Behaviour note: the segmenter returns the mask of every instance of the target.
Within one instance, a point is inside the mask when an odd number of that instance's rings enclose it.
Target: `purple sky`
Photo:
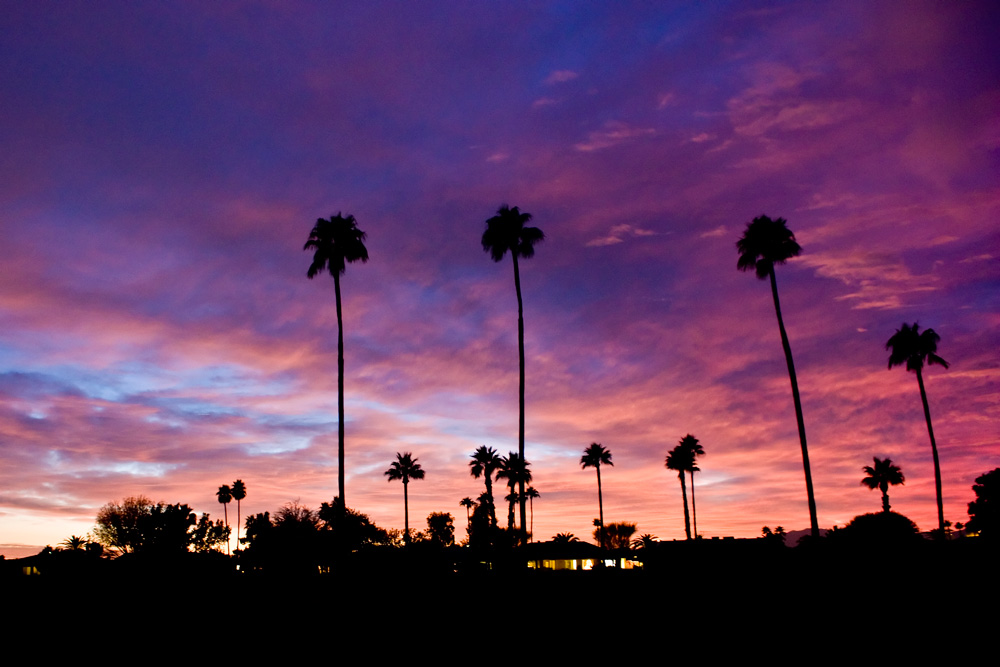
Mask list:
[[[536,477],[535,532],[541,540],[564,530],[589,539],[597,509],[595,474],[578,466],[583,449],[594,440],[612,450],[615,466],[603,472],[606,521],[637,521],[640,531],[670,540],[684,535],[679,484],[662,460],[682,436],[692,432],[707,450],[696,479],[701,534],[754,536],[764,524],[806,529],[808,513],[790,390],[768,285],[736,270],[735,243],[753,216],[785,217],[803,252],[778,270],[778,282],[802,394],[821,527],[880,509],[879,496],[858,483],[873,456],[893,458],[908,480],[890,491],[893,507],[929,530],[936,522],[930,449],[914,374],[886,367],[885,342],[904,321],[937,330],[949,368],[924,373],[942,461],[946,518],[964,522],[974,477],[1000,465],[1000,345],[1000,60],[996,47],[1000,13],[994,3],[866,2],[814,3],[357,3],[5,3],[0,23],[0,546],[51,544],[90,530],[99,506],[136,493],[221,516],[215,489],[240,477],[248,486],[243,516],[296,500],[314,508],[336,494],[336,319],[332,279],[306,280],[310,255],[301,250],[315,219],[344,211],[368,234],[369,264],[350,265],[343,280],[346,358],[347,502],[386,527],[402,527],[402,487],[382,476],[397,451],[412,451],[428,474],[409,488],[412,526],[433,511],[451,511],[465,528],[460,498],[481,493],[466,464],[476,446],[517,449],[516,305],[510,260],[495,265],[480,247],[484,222],[504,202],[531,213],[548,238],[522,266],[527,352],[527,455]]]

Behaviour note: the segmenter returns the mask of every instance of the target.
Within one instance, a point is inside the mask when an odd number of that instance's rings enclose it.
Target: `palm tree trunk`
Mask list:
[[[498,524],[495,508],[495,504],[492,490],[492,486],[490,474],[488,472],[485,476],[485,480],[487,495],[490,504],[489,511],[492,527],[496,528]]]
[[[522,461],[525,461],[525,365],[524,338],[523,307],[519,275],[519,266],[516,252],[512,248],[511,255],[513,259],[515,286],[518,304],[518,333],[519,355],[519,427],[518,431],[519,455]],[[519,483],[519,496],[521,528],[523,532],[526,525],[525,488],[525,480],[521,479]]]
[[[694,475],[694,471],[690,471],[691,483],[691,496],[692,512],[693,526],[694,536],[696,540],[698,536],[696,515],[695,492]]]
[[[341,294],[339,274],[334,272],[335,291],[338,328],[338,488],[342,511],[346,516],[345,475],[344,464],[345,460],[344,387],[344,354]]]
[[[602,550],[605,546],[604,543],[605,534],[604,527],[603,503],[601,479],[600,474],[600,465],[599,462],[596,466],[599,496],[599,519],[600,523],[599,530],[599,545]]]
[[[882,502],[883,512],[888,513],[890,509],[889,497],[887,491],[887,484],[886,487],[881,489],[882,493]]]
[[[533,498],[529,498],[530,510],[530,538],[533,542]]]
[[[692,540],[690,519],[688,505],[684,472],[682,469],[678,475],[682,488],[683,504],[685,524],[686,540]]]
[[[935,485],[940,534],[943,538],[945,528],[943,508],[942,485],[940,467],[938,453],[932,427],[930,412],[921,372],[918,368],[916,373],[929,435],[932,449],[935,477]]]
[[[408,522],[408,483],[405,479],[403,482],[404,488],[404,531],[405,529],[404,538],[404,545],[409,545],[410,541],[410,534]]]
[[[223,502],[225,523],[227,528],[229,527],[228,521],[227,504]],[[230,545],[229,538],[227,535],[227,556],[230,552]]]
[[[792,354],[782,318],[776,282],[775,273],[772,266],[769,274],[775,308],[778,321],[780,334],[790,379],[801,447],[806,485],[812,538],[820,538],[814,492],[809,461],[803,415]]]
[[[238,511],[237,530],[237,541],[236,550],[239,551],[240,547],[239,537],[240,529],[240,500],[237,500]]]

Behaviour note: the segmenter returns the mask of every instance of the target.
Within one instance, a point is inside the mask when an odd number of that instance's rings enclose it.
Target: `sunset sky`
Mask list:
[[[246,2],[4,2],[0,28],[0,552],[15,555],[88,532],[101,505],[137,493],[221,517],[216,488],[240,477],[248,487],[243,517],[296,500],[313,508],[335,496],[337,483],[337,343],[333,280],[305,278],[311,255],[301,249],[316,218],[352,213],[368,236],[369,263],[349,265],[343,280],[346,361],[347,501],[383,527],[403,528],[403,488],[382,475],[397,452],[413,452],[427,474],[410,485],[410,524],[422,528],[430,511],[451,511],[464,538],[463,498],[483,491],[466,464],[478,445],[517,451],[517,314],[511,261],[494,263],[480,245],[486,221],[503,202],[531,213],[547,238],[521,266],[527,354],[527,459],[533,464],[537,539],[568,531],[590,540],[597,509],[596,475],[578,464],[591,441],[611,449],[615,467],[602,470],[606,521],[629,521],[664,540],[684,537],[680,484],[663,465],[666,452],[689,432],[706,448],[696,480],[699,531],[706,536],[759,536],[762,525],[809,528],[805,486],[789,383],[768,284],[736,269],[736,242],[753,216],[786,217],[803,251],[776,272],[800,386],[821,528],[880,508],[880,495],[861,486],[861,467],[886,456],[903,469],[907,484],[890,489],[891,505],[927,530],[936,526],[931,452],[915,374],[887,367],[886,340],[905,322],[936,330],[949,369],[930,367],[924,373],[941,460],[946,519],[964,522],[974,477],[1000,465],[1000,6],[991,2]]]

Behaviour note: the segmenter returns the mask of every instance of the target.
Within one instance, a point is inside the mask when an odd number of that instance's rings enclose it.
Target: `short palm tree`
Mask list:
[[[936,495],[940,534],[944,535],[945,524],[943,508],[942,485],[939,460],[924,383],[922,379],[922,370],[925,362],[931,365],[940,365],[947,369],[950,365],[936,353],[940,336],[931,328],[920,333],[917,322],[910,326],[904,323],[886,343],[886,350],[891,350],[887,368],[905,364],[907,369],[915,373],[918,381],[925,418],[931,444],[934,467]]]
[[[801,249],[792,232],[786,227],[787,221],[782,218],[772,219],[766,216],[758,216],[751,221],[736,245],[739,253],[737,268],[742,271],[755,270],[758,279],[769,279],[791,386],[803,461],[812,534],[813,538],[820,538],[813,486],[809,461],[803,414],[791,349],[782,318],[774,269],[775,264],[784,264],[788,259],[800,255]]]
[[[529,534],[531,540],[533,540],[533,500],[540,497],[539,493],[533,486],[528,486],[525,492],[529,502],[530,514],[530,527]]]
[[[665,467],[671,470],[677,471],[682,490],[686,538],[692,540],[691,528],[685,481],[685,473],[690,471],[694,466],[694,456],[691,450],[680,444],[670,451],[667,456],[665,462]]]
[[[221,485],[216,493],[219,503],[223,504],[225,521],[228,534],[228,521],[227,506],[233,499],[231,488],[227,485]],[[229,543],[227,537],[227,555],[229,552]]]
[[[408,545],[410,541],[410,534],[408,522],[408,484],[411,479],[418,480],[424,478],[425,472],[415,458],[409,453],[402,454],[396,453],[397,460],[392,462],[384,474],[388,477],[388,481],[401,480],[404,487],[404,543]]]
[[[496,473],[497,481],[504,479],[511,493],[505,498],[509,501],[508,518],[508,530],[513,531],[514,527],[514,502],[521,500],[521,494],[515,492],[519,485],[523,487],[532,481],[532,475],[530,469],[530,463],[526,461],[515,452],[510,452],[508,456],[501,459],[501,463]],[[522,534],[524,531],[524,526],[522,526]]]
[[[690,450],[693,456],[693,461],[696,462],[697,457],[705,454],[704,449],[697,438],[690,434],[688,434],[680,441],[680,445]],[[691,504],[693,529],[694,537],[698,539],[697,518],[696,511],[695,494],[694,473],[701,470],[695,463],[689,470],[691,482]]]
[[[471,498],[465,497],[459,502],[460,506],[466,507],[467,513],[467,532],[471,527],[471,510],[476,504]]]
[[[346,271],[346,264],[358,261],[367,262],[369,258],[364,242],[366,234],[357,227],[356,220],[353,215],[343,216],[339,213],[327,219],[318,219],[315,224],[305,245],[303,250],[314,250],[314,255],[306,276],[311,279],[327,270],[334,279],[338,332],[338,489],[343,508],[347,508],[345,490],[345,455],[344,451],[345,431],[344,398],[344,365],[342,307],[340,277]]]
[[[598,528],[599,546],[604,549],[604,542],[603,538],[605,534],[603,529],[604,524],[602,487],[600,469],[601,465],[613,465],[611,458],[611,452],[602,445],[595,442],[588,446],[585,450],[580,462],[583,469],[590,467],[596,468],[599,498],[599,520],[600,524]]]
[[[470,473],[474,478],[485,477],[486,494],[489,499],[488,509],[492,526],[496,528],[497,524],[492,488],[493,475],[499,468],[502,460],[492,447],[480,446],[475,451],[469,464],[470,468]]]
[[[892,463],[891,459],[880,459],[873,456],[874,466],[864,466],[862,471],[866,473],[866,477],[861,480],[861,484],[872,490],[878,488],[882,494],[882,504],[883,512],[889,512],[890,508],[888,492],[889,485],[904,485],[905,478],[900,468]]]
[[[241,508],[241,502],[246,496],[246,485],[238,478],[233,484],[231,489],[232,497],[237,503],[238,518],[237,523],[237,549],[239,549],[239,537]]]
[[[481,240],[484,251],[489,252],[494,262],[500,262],[509,250],[513,261],[515,288],[518,305],[519,386],[519,409],[518,454],[523,461],[525,458],[525,364],[524,341],[523,306],[519,274],[519,258],[530,259],[534,254],[534,245],[544,240],[544,233],[538,228],[525,226],[532,218],[531,214],[520,212],[517,206],[510,208],[505,204],[499,207],[497,214],[486,221],[486,228]],[[520,506],[520,515],[522,531],[526,524],[525,489],[523,482],[519,489],[521,499]]]

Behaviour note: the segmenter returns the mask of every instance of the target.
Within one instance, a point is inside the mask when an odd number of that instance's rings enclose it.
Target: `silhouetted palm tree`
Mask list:
[[[607,465],[613,465],[610,451],[600,444],[595,442],[587,447],[580,461],[582,468],[593,467],[596,469],[599,495],[599,519],[600,523],[598,532],[600,547],[605,548],[603,537],[605,534],[603,530],[604,525],[603,502],[600,468],[602,464]]]
[[[497,524],[492,488],[493,473],[501,466],[501,459],[492,447],[480,446],[472,456],[472,460],[469,464],[470,468],[470,474],[477,479],[481,476],[485,477],[486,494],[489,499],[488,508],[492,525],[496,528]]]
[[[508,499],[515,493],[518,486],[522,487],[533,480],[530,470],[530,463],[526,461],[515,452],[510,452],[508,456],[501,459],[501,463],[496,473],[496,480],[505,479],[510,492]],[[514,513],[513,504],[509,504],[508,529],[514,531]],[[515,501],[520,500],[521,494],[516,494]],[[520,532],[524,533],[524,525]]]
[[[687,500],[685,478],[684,473],[689,471],[694,465],[694,456],[691,450],[680,444],[673,449],[668,453],[665,462],[665,467],[678,472],[678,477],[680,481],[682,490],[686,537],[688,540],[692,539],[690,519]]]
[[[228,523],[227,506],[232,500],[232,493],[230,487],[227,485],[221,485],[216,494],[219,502],[223,504],[224,510],[225,523],[228,531]],[[228,535],[227,538],[227,555],[229,552],[229,546]]]
[[[86,538],[74,535],[72,535],[61,543],[67,550],[76,551],[84,550],[87,545],[87,541]]]
[[[241,507],[241,500],[246,497],[246,485],[238,478],[233,484],[231,489],[232,497],[237,503],[238,514],[237,529],[237,549],[239,549],[239,536]]]
[[[901,327],[886,343],[886,349],[891,351],[887,368],[905,364],[908,371],[916,372],[925,418],[932,448],[939,527],[942,537],[944,533],[945,524],[943,508],[942,486],[939,459],[931,421],[928,402],[922,376],[922,369],[925,362],[932,365],[940,365],[947,369],[950,365],[935,353],[940,337],[932,328],[919,333],[918,324],[914,323],[911,328],[904,322]]]
[[[344,365],[342,307],[340,277],[346,271],[346,264],[358,261],[367,262],[369,258],[364,242],[366,234],[358,228],[353,214],[344,217],[339,213],[329,219],[318,219],[315,224],[305,245],[303,250],[314,250],[313,259],[306,276],[311,279],[326,270],[334,278],[338,329],[338,496],[346,509],[345,480],[345,455],[344,451],[345,431],[344,400]]]
[[[754,269],[759,279],[769,279],[791,386],[804,467],[812,537],[820,538],[803,415],[791,349],[783,322],[775,277],[774,266],[800,254],[801,249],[793,234],[786,226],[786,220],[782,218],[772,219],[766,216],[760,216],[749,222],[742,237],[736,244],[739,254],[737,268],[742,271]]]
[[[539,492],[533,487],[529,486],[525,492],[529,501],[530,511],[530,526],[529,535],[531,540],[533,541],[533,500],[540,497]]]
[[[525,459],[524,443],[525,439],[525,364],[524,341],[523,306],[519,274],[519,258],[530,259],[534,254],[534,245],[544,240],[544,233],[538,228],[524,226],[533,218],[530,214],[520,212],[517,206],[510,208],[505,204],[499,207],[497,214],[486,221],[486,229],[481,240],[484,251],[489,252],[494,262],[500,262],[509,250],[513,261],[515,287],[518,304],[519,385],[519,410],[518,453],[521,459]],[[521,497],[520,508],[520,518],[523,531],[526,523],[525,488],[522,482],[519,491]]]
[[[680,445],[691,450],[693,464],[689,471],[691,482],[691,502],[693,529],[694,538],[698,539],[697,521],[695,495],[694,473],[701,470],[696,464],[697,457],[706,454],[698,439],[689,433],[680,441]]]
[[[410,544],[410,533],[408,523],[408,484],[411,479],[417,480],[424,478],[425,472],[415,458],[411,458],[411,453],[397,454],[397,460],[392,462],[389,468],[384,474],[388,477],[388,481],[401,480],[404,487],[404,544]]]
[[[471,527],[471,510],[476,504],[471,498],[465,497],[459,502],[460,506],[466,507],[467,513],[467,533]]]
[[[633,548],[638,549],[647,549],[649,548],[658,541],[656,536],[647,533],[640,536],[632,541]]]
[[[874,466],[864,466],[863,471],[867,476],[861,480],[861,484],[872,490],[878,488],[882,493],[882,506],[884,512],[890,512],[888,485],[901,485],[906,481],[900,468],[892,463],[891,459],[887,458],[883,460],[873,456]]]
[[[565,544],[579,542],[579,538],[571,533],[559,533],[552,537],[552,542],[556,543]]]

